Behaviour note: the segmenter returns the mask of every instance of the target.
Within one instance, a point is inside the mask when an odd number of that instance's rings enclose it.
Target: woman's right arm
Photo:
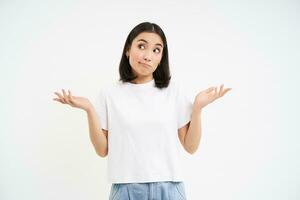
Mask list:
[[[73,107],[82,109],[82,110],[86,111],[88,119],[89,131],[90,139],[93,145],[96,152],[99,156],[104,157],[108,154],[108,131],[105,130],[101,128],[95,109],[92,104],[87,98],[81,97],[72,96],[70,90],[68,95],[63,88],[63,95],[59,94],[61,93],[55,92],[55,94],[60,98],[54,98],[53,100],[57,101],[63,104],[68,104]]]
[[[98,117],[95,111],[95,108],[91,105],[89,109],[86,110],[87,114],[89,127],[90,139],[94,147],[96,152],[99,156],[104,157],[107,155],[108,151],[108,131],[101,129],[101,127],[99,123]]]

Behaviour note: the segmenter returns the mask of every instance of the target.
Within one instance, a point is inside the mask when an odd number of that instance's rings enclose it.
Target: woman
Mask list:
[[[192,154],[197,150],[201,136],[201,123],[200,119],[201,111],[204,107],[223,95],[231,89],[225,88],[221,85],[219,90],[214,86],[198,93],[193,102],[190,102],[185,93],[184,88],[172,81],[170,76],[167,41],[164,33],[160,27],[154,23],[144,22],[136,26],[129,34],[125,43],[119,68],[120,79],[117,83],[101,89],[95,107],[87,98],[72,96],[71,91],[62,90],[63,94],[55,92],[58,97],[53,99],[57,101],[86,111],[88,118],[90,138],[97,154],[102,157],[108,156],[108,181],[112,183],[109,200],[144,200],[148,199],[169,200],[186,199],[185,190],[180,165],[179,153],[181,145],[188,153]]]

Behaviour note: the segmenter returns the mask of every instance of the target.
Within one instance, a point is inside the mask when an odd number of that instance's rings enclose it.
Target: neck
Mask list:
[[[149,77],[139,77],[135,79],[132,81],[131,82],[135,84],[142,84],[150,81],[153,80],[153,76]]]

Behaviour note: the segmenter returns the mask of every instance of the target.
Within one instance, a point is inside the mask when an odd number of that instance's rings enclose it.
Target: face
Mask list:
[[[138,80],[139,78],[146,79],[144,78],[149,79],[149,80],[153,78],[152,74],[156,69],[161,61],[163,49],[163,43],[161,38],[158,34],[154,33],[142,32],[133,40],[130,48],[126,53],[127,58],[129,55],[129,62],[132,68],[134,74],[138,76]]]

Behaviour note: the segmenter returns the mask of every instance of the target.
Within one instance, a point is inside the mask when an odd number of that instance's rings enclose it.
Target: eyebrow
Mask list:
[[[140,39],[136,42],[142,41],[146,43],[149,43],[147,41],[143,39]],[[162,47],[163,47],[162,44],[158,43],[156,44],[154,44]]]

